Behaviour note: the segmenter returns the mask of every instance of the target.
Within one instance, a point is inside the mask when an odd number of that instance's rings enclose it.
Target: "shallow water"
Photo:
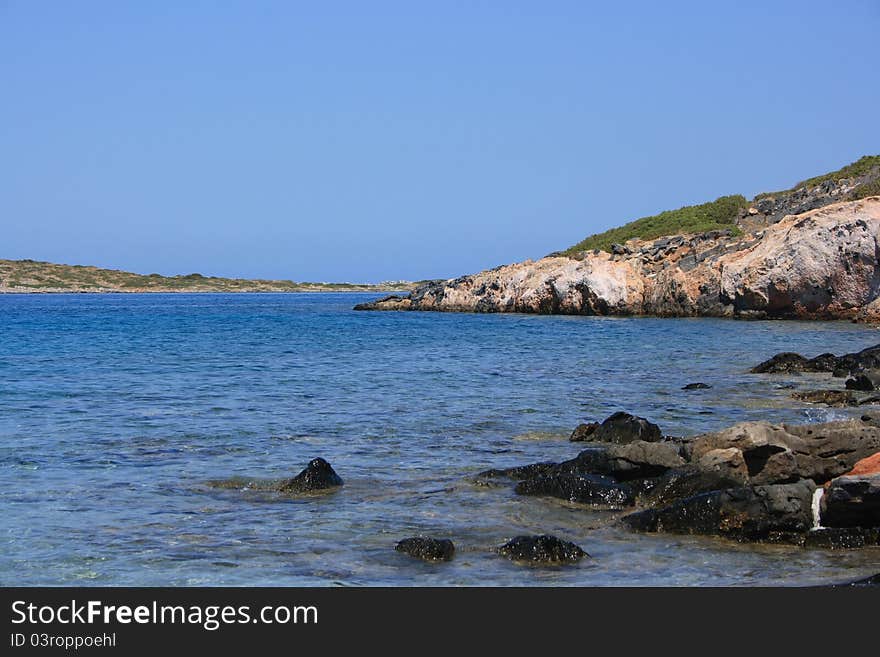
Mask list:
[[[744,419],[819,421],[859,412],[824,409],[791,400],[792,385],[800,389],[842,385],[826,375],[772,376],[747,374],[748,368],[779,351],[844,353],[880,342],[876,329],[844,322],[751,322],[705,319],[644,319],[416,313],[357,313],[350,307],[373,296],[361,294],[255,295],[0,295],[0,585],[494,585],[821,584],[872,574],[880,570],[880,550],[843,552],[735,544],[717,539],[635,534],[614,527],[612,515],[549,499],[520,498],[508,487],[476,487],[470,478],[482,469],[573,457],[580,448],[566,439],[575,424],[625,410],[651,418],[669,434],[686,435],[716,429]],[[234,477],[280,478],[295,475],[315,455],[328,459],[347,484],[337,492],[297,500],[207,487],[206,481]],[[552,533],[577,542],[594,557],[576,566],[544,569],[515,565],[493,555],[492,548],[521,533]],[[448,564],[424,564],[392,550],[396,540],[419,532],[454,539],[457,558]],[[708,390],[681,391],[683,385],[698,380],[714,386]]]

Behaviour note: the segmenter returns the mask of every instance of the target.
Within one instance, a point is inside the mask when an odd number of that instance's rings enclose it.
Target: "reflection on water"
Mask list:
[[[575,424],[625,410],[649,417],[672,435],[688,435],[751,418],[806,422],[848,416],[858,410],[819,408],[791,400],[792,390],[842,385],[827,375],[759,376],[746,374],[748,367],[779,351],[847,352],[880,342],[875,329],[846,323],[757,322],[449,314],[355,313],[349,309],[365,295],[85,295],[0,297],[0,542],[0,584],[256,585],[492,585],[818,584],[878,572],[878,550],[834,552],[778,546],[743,545],[707,538],[632,534],[613,525],[614,515],[552,500],[516,497],[509,486],[485,487],[471,482],[479,470],[574,456],[581,447],[566,440]],[[233,478],[275,480],[295,475],[315,455],[328,459],[347,484],[337,492],[300,499],[281,497],[266,491],[210,488],[207,481]],[[552,533],[582,545],[593,557],[577,565],[554,568],[524,567],[497,557],[492,549],[520,533]],[[457,557],[450,563],[424,564],[392,550],[397,539],[420,532],[454,539]],[[682,385],[699,381],[713,385],[710,389],[682,391]]]

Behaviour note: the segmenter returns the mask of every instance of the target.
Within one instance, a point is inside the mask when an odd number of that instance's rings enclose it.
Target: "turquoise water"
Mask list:
[[[778,351],[847,352],[880,342],[878,330],[849,323],[750,322],[703,319],[639,319],[419,313],[358,313],[349,309],[372,296],[363,294],[261,295],[4,295],[0,304],[0,585],[154,585],[813,584],[872,574],[880,570],[878,550],[845,552],[739,545],[713,539],[632,534],[614,526],[612,515],[552,500],[516,497],[508,487],[489,488],[472,485],[471,476],[483,469],[572,457],[579,449],[566,438],[576,423],[625,410],[651,418],[670,434],[684,435],[720,428],[745,418],[813,422],[847,415],[791,401],[791,389],[841,385],[824,375],[789,377],[747,375],[747,368]],[[207,480],[234,477],[280,478],[296,474],[315,455],[328,459],[347,484],[336,493],[297,500],[207,487]],[[577,542],[594,557],[578,566],[550,569],[517,566],[495,556],[491,549],[517,534],[548,532]],[[451,564],[427,565],[392,550],[397,539],[420,533],[453,538],[459,552]],[[698,380],[714,385],[711,390],[681,391],[683,385]]]

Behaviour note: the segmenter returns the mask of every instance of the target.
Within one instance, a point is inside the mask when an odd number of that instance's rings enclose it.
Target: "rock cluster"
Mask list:
[[[880,368],[880,345],[876,345],[859,351],[839,356],[829,353],[824,353],[810,359],[795,352],[782,352],[759,364],[751,369],[751,373],[782,373],[805,372],[830,372],[836,377],[845,377],[868,370],[874,370]]]
[[[831,406],[860,406],[880,403],[880,395],[866,394],[880,390],[880,344],[859,351],[839,356],[827,352],[811,359],[794,352],[779,353],[751,369],[751,373],[775,373],[830,372],[834,377],[845,378],[844,389],[797,391],[791,395],[796,399],[810,403],[819,403]]]
[[[573,459],[559,463],[543,463],[485,472],[478,477],[515,479],[516,494],[549,496],[610,510],[628,512],[621,519],[624,524],[639,531],[709,534],[745,541],[776,541],[837,547],[880,543],[880,416],[865,415],[861,419],[802,425],[744,422],[725,429],[685,439],[661,438],[650,442],[642,439],[639,429],[649,423],[642,417],[614,415],[614,425],[629,427],[629,438],[615,433],[613,442],[597,442],[598,430],[590,436],[592,444]],[[817,488],[824,493],[816,506]]]

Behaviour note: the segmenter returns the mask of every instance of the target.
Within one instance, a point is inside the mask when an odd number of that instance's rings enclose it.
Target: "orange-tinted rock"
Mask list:
[[[843,476],[856,476],[872,474],[880,474],[880,451],[870,456],[859,461],[854,465],[853,469],[845,473]]]

